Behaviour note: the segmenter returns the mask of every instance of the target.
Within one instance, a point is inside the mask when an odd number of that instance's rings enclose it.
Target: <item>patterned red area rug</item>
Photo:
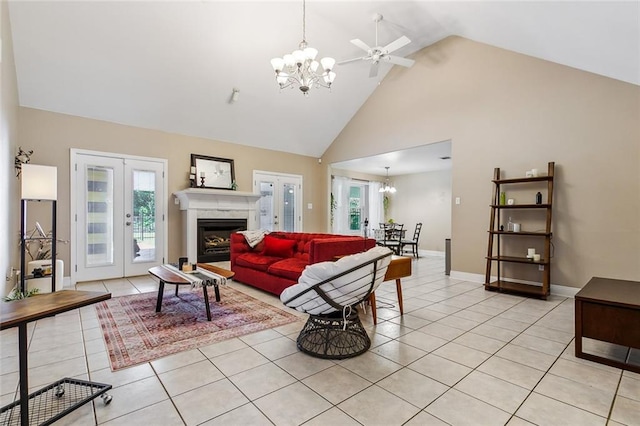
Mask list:
[[[220,286],[221,302],[215,302],[213,291],[209,291],[212,321],[207,321],[202,289],[187,290],[181,288],[177,298],[174,292],[175,287],[171,286],[163,296],[162,308],[160,314],[155,312],[157,292],[144,293],[113,298],[95,305],[110,359],[111,367],[113,371],[150,361],[179,352],[207,345],[227,339],[294,322],[299,319],[294,315],[251,297],[227,286]]]

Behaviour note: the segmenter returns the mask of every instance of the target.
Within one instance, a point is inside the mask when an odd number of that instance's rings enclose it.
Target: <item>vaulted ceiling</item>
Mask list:
[[[269,59],[294,51],[302,37],[302,1],[182,1],[9,1],[20,105],[29,107],[163,131],[320,157],[383,79],[392,65],[382,64],[377,78],[368,78],[368,65],[361,62],[336,67],[337,78],[331,91],[316,89],[306,98],[297,90],[278,90]],[[640,81],[640,7],[637,1],[616,2],[526,1],[469,2],[447,1],[309,1],[306,6],[306,40],[323,55],[343,60],[363,53],[348,41],[356,37],[373,46],[375,34],[372,15],[382,13],[379,37],[382,46],[405,34],[413,41],[395,54],[408,55],[452,34],[638,85]],[[240,90],[237,102],[229,102],[234,88]]]

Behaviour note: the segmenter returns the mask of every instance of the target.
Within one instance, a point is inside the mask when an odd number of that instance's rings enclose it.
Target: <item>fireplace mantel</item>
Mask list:
[[[251,192],[246,192],[200,188],[188,188],[174,193],[180,203],[180,208],[183,212],[183,249],[186,253],[190,263],[195,263],[197,259],[197,218],[247,218],[247,229],[255,229],[257,221],[256,215],[257,203],[261,196]]]
[[[255,210],[256,206],[255,203],[260,199],[260,195],[250,192],[246,192],[223,190],[200,188],[188,188],[174,193],[180,202],[180,210],[187,210],[191,209],[202,210]]]

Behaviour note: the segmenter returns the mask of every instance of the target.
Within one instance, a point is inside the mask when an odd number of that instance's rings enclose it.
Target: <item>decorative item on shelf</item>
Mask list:
[[[538,169],[536,168],[535,168],[531,170],[532,177],[538,177],[539,173]]]
[[[536,204],[538,205],[542,204],[542,196],[541,192],[537,192],[536,197]]]
[[[513,232],[520,232],[521,230],[521,225],[518,223],[513,223]]]
[[[533,261],[538,262],[541,260],[541,255],[537,253],[536,252],[533,256]]]
[[[15,156],[14,165],[16,172],[16,177],[19,177],[21,173],[22,165],[30,163],[30,158],[34,151],[33,150],[25,151],[20,147],[18,147],[18,154]]]
[[[285,55],[281,58],[272,58],[271,63],[276,75],[276,80],[280,89],[298,87],[301,92],[306,96],[312,87],[322,87],[330,89],[336,75],[332,70],[336,60],[330,57],[325,57],[321,59],[319,64],[315,59],[318,53],[318,50],[308,46],[306,39],[306,2],[303,0],[302,17],[302,40],[299,44],[299,49]],[[322,68],[318,71],[319,66]]]
[[[527,251],[527,256],[525,256],[529,259],[533,259],[535,254],[535,248],[528,248]]]
[[[501,205],[505,205],[506,203],[506,196],[505,192],[500,192],[500,196],[499,203]]]
[[[526,171],[525,176],[526,178],[530,178],[533,177],[532,171],[531,170],[527,170],[529,171]]]
[[[509,232],[513,232],[513,224],[512,219],[510,216],[508,219],[507,227],[507,231]]]
[[[515,204],[515,200],[511,198],[510,197],[507,201],[508,206],[509,205],[513,205]]]
[[[391,184],[390,185],[389,176],[389,166],[385,166],[386,172],[386,177],[384,185],[379,189],[379,192],[384,193],[394,193],[396,192],[396,188]]]
[[[199,187],[206,188],[232,190],[232,184],[235,180],[234,160],[216,157],[207,156],[195,154],[191,154],[191,166],[195,167],[196,175],[200,177],[201,182]]]
[[[235,191],[236,189],[237,191],[237,184],[235,180],[233,180],[231,185],[231,189]]]
[[[195,188],[197,186],[196,181],[196,175],[194,174],[190,174],[189,177],[190,184],[190,188]]]

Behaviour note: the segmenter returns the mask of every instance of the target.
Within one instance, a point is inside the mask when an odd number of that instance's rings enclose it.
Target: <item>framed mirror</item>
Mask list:
[[[195,179],[196,183],[195,187],[217,189],[232,190],[232,185],[235,180],[234,161],[235,160],[194,154],[191,154],[191,166],[196,168]]]

